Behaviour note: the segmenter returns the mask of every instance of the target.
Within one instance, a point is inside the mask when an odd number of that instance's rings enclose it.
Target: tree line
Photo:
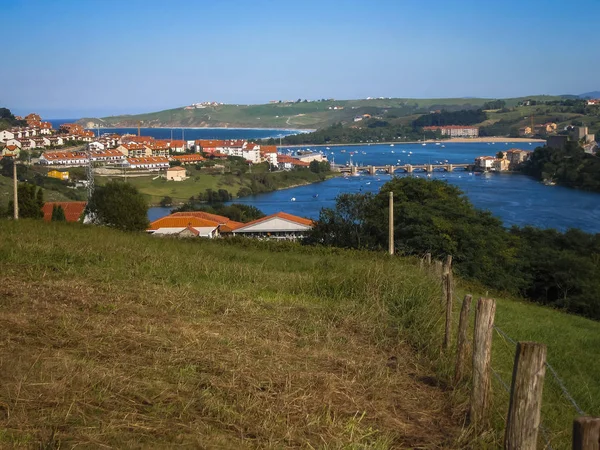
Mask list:
[[[338,197],[334,208],[324,208],[304,244],[379,250],[385,250],[388,244],[388,196],[390,191],[394,191],[394,228],[396,249],[403,255],[423,255],[429,251],[438,260],[452,254],[456,271],[464,278],[478,281],[493,289],[521,295],[535,302],[563,309],[569,312],[600,320],[600,235],[586,233],[580,230],[570,230],[564,233],[554,230],[542,230],[531,227],[506,229],[500,220],[487,211],[480,210],[474,207],[459,188],[442,181],[408,177],[395,179],[385,184],[377,194],[343,194]]]
[[[564,149],[551,148],[546,146],[536,148],[529,159],[522,167],[522,172],[541,180],[550,180],[564,186],[591,191],[600,192],[600,157],[585,152],[578,142],[568,141]]]

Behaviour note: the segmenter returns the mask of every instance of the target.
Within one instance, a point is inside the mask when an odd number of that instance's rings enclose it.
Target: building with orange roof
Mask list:
[[[136,158],[147,157],[152,156],[152,151],[148,145],[140,143],[134,142],[127,142],[119,145],[116,150],[120,152],[128,158]]]
[[[154,171],[162,169],[168,169],[170,166],[167,157],[141,157],[139,158],[128,158],[124,161],[123,165],[130,169],[143,169],[150,170]]]
[[[171,214],[172,217],[185,216],[189,216],[196,217],[208,220],[213,221],[219,224],[219,232],[221,235],[231,233],[234,229],[244,225],[243,223],[234,221],[225,216],[221,216],[203,211],[192,211],[188,212],[179,212]]]
[[[309,162],[302,161],[296,158],[287,155],[281,154],[277,155],[278,166],[280,170],[290,170],[297,167],[301,168],[310,166]]]
[[[196,164],[200,162],[205,161],[205,159],[202,155],[196,154],[186,154],[184,155],[179,155],[171,156],[170,160],[174,161],[178,161],[182,164]]]
[[[244,236],[262,239],[293,240],[303,238],[309,230],[313,227],[314,223],[312,220],[293,215],[284,212],[280,212],[268,216],[233,228],[232,233],[235,236]]]
[[[160,236],[195,237],[215,238],[219,236],[219,225],[216,221],[208,220],[204,218],[191,215],[185,215],[173,215],[167,216],[152,222],[147,230],[147,232],[153,235]]]
[[[278,165],[278,158],[277,147],[274,145],[260,145],[260,153],[262,161],[267,161],[271,165],[277,167]]]
[[[148,144],[155,141],[155,138],[150,136],[144,136],[128,135],[124,135],[119,138],[121,139],[120,140],[121,144],[129,143]]]
[[[88,160],[87,156],[85,152],[57,151],[50,152],[46,151],[41,155],[39,159],[39,163],[43,165],[51,165],[74,166],[82,166],[88,164]]]
[[[50,223],[52,217],[52,213],[54,206],[60,206],[64,210],[65,216],[67,222],[76,222],[83,219],[86,203],[82,201],[76,202],[47,202],[43,205],[42,210],[44,215],[43,220]]]
[[[166,178],[167,180],[176,181],[183,181],[187,178],[186,174],[186,170],[184,167],[178,166],[168,167],[166,174]]]
[[[18,157],[21,149],[18,146],[14,145],[7,145],[7,146],[3,148],[0,154],[4,157]]]

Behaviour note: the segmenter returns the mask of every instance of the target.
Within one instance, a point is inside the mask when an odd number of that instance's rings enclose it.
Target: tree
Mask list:
[[[168,207],[172,205],[173,201],[172,197],[168,196],[166,196],[161,199],[160,204],[161,207]]]
[[[500,151],[496,154],[496,158],[500,159],[504,159],[504,153],[501,151]]]
[[[65,222],[66,218],[64,210],[61,205],[54,205],[53,208],[52,212],[51,221],[58,221]]]
[[[145,199],[134,186],[126,182],[116,181],[110,181],[106,185],[97,187],[88,202],[86,210],[93,223],[116,228],[125,231],[142,231],[148,228],[148,221],[147,214],[148,206]]]
[[[309,167],[310,171],[314,173],[320,173],[321,171],[321,167],[318,161],[316,160],[314,160],[310,162]]]
[[[32,184],[26,183],[20,183],[17,188],[18,196],[19,218],[31,218],[38,219],[43,218],[42,208],[44,204],[42,189]],[[7,211],[7,215],[12,216],[14,207],[14,202],[10,200]]]

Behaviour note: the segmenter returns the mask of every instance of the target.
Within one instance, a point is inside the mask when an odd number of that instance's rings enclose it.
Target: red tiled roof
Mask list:
[[[203,211],[191,211],[187,212],[176,212],[167,217],[181,217],[188,216],[200,218],[216,222],[219,224],[224,224],[232,221],[227,217],[214,214]]]
[[[185,173],[186,169],[185,168],[178,166],[173,166],[175,167],[171,167],[167,170],[172,171],[184,171]]]
[[[279,154],[277,158],[278,163],[289,163],[296,166],[308,167],[311,165],[307,162],[303,161],[301,161],[288,155]]]
[[[188,215],[177,216],[171,215],[157,220],[151,223],[148,229],[154,231],[163,228],[195,227],[216,227],[219,225],[217,222],[201,218]]]
[[[222,140],[205,140],[201,139],[195,141],[195,145],[199,145],[203,148],[210,148],[223,147],[224,145],[224,141]]]
[[[54,205],[61,206],[64,211],[66,220],[68,222],[77,222],[82,216],[84,210],[86,206],[86,202],[78,201],[80,202],[47,202],[43,205],[42,210],[44,214],[44,221],[49,222],[51,221],[52,213]]]
[[[273,145],[262,145],[260,149],[261,154],[272,153],[277,153],[277,146]]]
[[[198,154],[189,154],[185,155],[181,155],[173,156],[170,158],[177,161],[185,162],[204,161],[205,159],[204,157]]]

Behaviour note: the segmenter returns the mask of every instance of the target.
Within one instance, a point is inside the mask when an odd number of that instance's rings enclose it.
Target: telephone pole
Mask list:
[[[18,195],[18,191],[17,168],[17,164],[16,166],[17,161],[16,156],[13,156],[13,179],[14,195],[13,199],[14,205],[14,220],[18,220],[19,216]]]
[[[389,254],[392,255],[394,254],[394,224],[393,201],[393,192],[389,192]]]

